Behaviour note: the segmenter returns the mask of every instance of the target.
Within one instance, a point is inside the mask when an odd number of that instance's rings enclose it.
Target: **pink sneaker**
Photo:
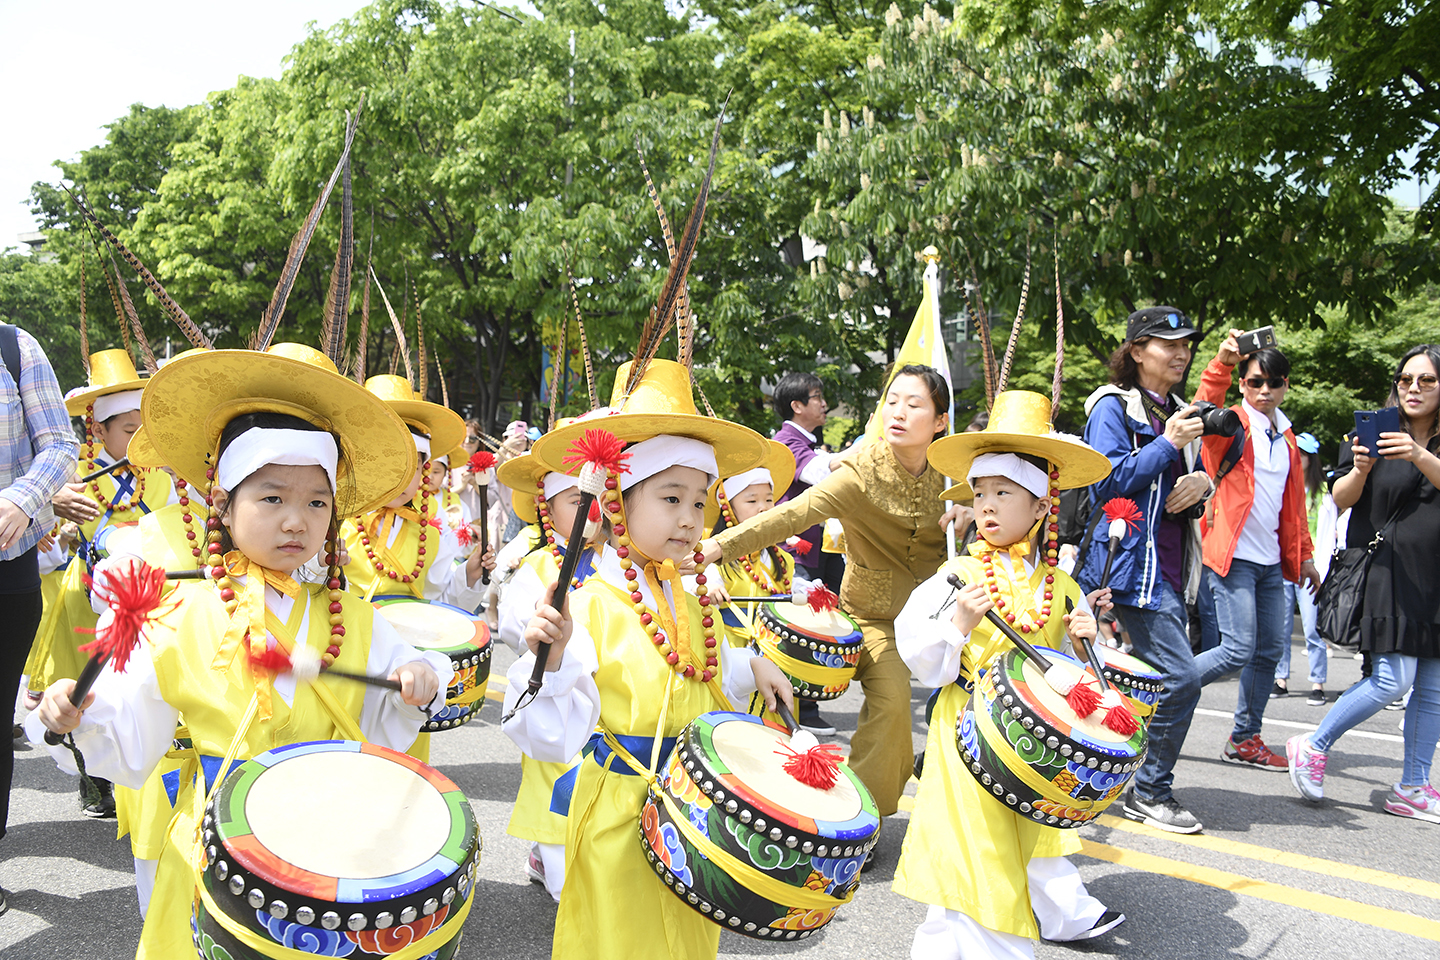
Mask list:
[[[1318,802],[1323,799],[1323,782],[1328,755],[1313,749],[1307,736],[1302,734],[1289,739],[1286,744],[1286,754],[1290,764],[1289,773],[1292,784],[1303,799],[1312,802]]]
[[[538,883],[544,886],[546,881],[544,866],[543,862],[536,851],[532,849],[528,855],[527,864],[527,873],[529,881],[534,883]]]
[[[1419,787],[1407,788],[1396,784],[1384,805],[1384,810],[1394,815],[1432,823],[1440,823],[1440,794],[1433,786],[1426,784]]]

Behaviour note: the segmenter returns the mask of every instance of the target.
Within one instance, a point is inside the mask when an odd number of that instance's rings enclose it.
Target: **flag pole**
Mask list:
[[[949,382],[948,352],[944,349],[939,297],[939,269],[940,253],[934,245],[929,245],[923,250],[921,255],[926,264],[922,282],[924,289],[924,297],[929,303],[935,334],[938,339],[934,345],[935,355],[943,358],[946,366],[942,372]],[[945,526],[947,557],[953,559],[957,556],[955,523],[952,521]],[[953,383],[950,392],[950,402],[947,420],[947,436],[955,433]],[[954,506],[948,499],[944,504],[946,513]],[[953,478],[947,478],[947,487],[954,485]]]

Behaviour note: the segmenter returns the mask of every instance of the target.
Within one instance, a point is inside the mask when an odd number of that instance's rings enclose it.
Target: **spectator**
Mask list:
[[[4,595],[6,614],[0,626],[0,702],[14,704],[22,671],[41,618],[42,602],[36,545],[55,523],[49,501],[75,473],[79,450],[57,379],[42,348],[31,335],[6,323],[0,326],[0,354],[4,360],[0,377],[0,488],[0,594]],[[0,838],[7,826],[14,753],[0,750]],[[4,892],[0,889],[0,914],[8,908]]]
[[[1109,580],[1117,620],[1134,643],[1134,654],[1163,673],[1165,689],[1149,724],[1149,747],[1122,808],[1124,816],[1175,833],[1193,833],[1203,829],[1200,821],[1173,797],[1174,767],[1199,700],[1200,678],[1191,653],[1185,604],[1195,598],[1200,578],[1200,534],[1193,508],[1212,493],[1212,485],[1198,463],[1202,422],[1176,391],[1185,377],[1197,332],[1178,309],[1162,306],[1139,311],[1130,316],[1125,339],[1109,360],[1111,382],[1087,398],[1085,441],[1108,457],[1113,467],[1109,477],[1090,488],[1096,522],[1090,522],[1088,544],[1077,564],[1077,578],[1085,592],[1098,589],[1107,552],[1108,533],[1098,510],[1111,496],[1135,499],[1146,520],[1138,533],[1123,540]]]
[[[1337,509],[1353,508],[1346,537],[1349,547],[1366,547],[1387,524],[1392,527],[1373,556],[1365,586],[1360,625],[1360,649],[1371,656],[1373,674],[1346,690],[1313,734],[1296,736],[1287,743],[1292,782],[1303,798],[1316,802],[1323,798],[1323,780],[1328,752],[1343,734],[1413,688],[1405,714],[1403,775],[1383,804],[1386,813],[1440,824],[1440,793],[1428,782],[1440,727],[1440,569],[1436,563],[1436,546],[1440,541],[1440,440],[1436,433],[1440,423],[1440,345],[1424,344],[1410,349],[1399,363],[1387,404],[1399,408],[1402,431],[1381,433],[1378,450],[1372,451],[1355,441],[1342,450],[1332,495]]]
[[[1315,598],[1306,590],[1298,590],[1295,583],[1286,580],[1287,625],[1284,631],[1286,639],[1277,669],[1272,699],[1287,696],[1291,656],[1290,638],[1293,632],[1293,614],[1298,603],[1306,646],[1311,690],[1307,698],[1308,705],[1321,706],[1326,702],[1323,686],[1327,679],[1328,655],[1326,644],[1317,631]],[[1314,547],[1314,562],[1322,580],[1327,573],[1332,550],[1320,544],[1317,537],[1319,518],[1328,510],[1333,532],[1335,508],[1323,482],[1321,466],[1318,455],[1319,442],[1311,433],[1301,433],[1296,439],[1299,449],[1305,488],[1309,529]]]
[[[777,505],[794,499],[811,486],[820,482],[831,473],[834,455],[825,449],[821,432],[827,420],[828,406],[824,397],[822,382],[813,373],[795,372],[784,376],[777,385],[772,400],[773,408],[783,423],[773,438],[786,445],[795,456],[796,474],[789,488],[776,501]],[[838,593],[844,566],[842,555],[822,551],[823,525],[817,524],[797,535],[810,546],[796,552],[796,564],[802,577],[808,580],[825,582],[830,589]]]
[[[1227,457],[1236,465],[1221,479],[1213,503],[1213,522],[1204,534],[1203,557],[1212,574],[1210,579],[1221,640],[1219,647],[1204,651],[1195,658],[1204,685],[1239,670],[1240,684],[1232,733],[1222,751],[1222,760],[1270,770],[1286,770],[1287,760],[1268,749],[1259,733],[1281,651],[1288,642],[1285,581],[1304,581],[1313,595],[1321,579],[1313,564],[1299,451],[1288,419],[1280,409],[1288,389],[1289,361],[1277,348],[1265,348],[1242,358],[1236,346],[1240,330],[1232,329],[1203,373],[1197,399],[1223,405],[1233,371],[1238,365],[1242,402],[1232,407],[1246,429],[1234,437],[1207,436],[1202,443],[1206,466],[1214,472]]]

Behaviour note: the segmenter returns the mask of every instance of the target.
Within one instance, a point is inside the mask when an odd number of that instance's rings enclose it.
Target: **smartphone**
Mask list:
[[[1264,348],[1277,346],[1277,341],[1273,326],[1268,325],[1257,329],[1246,332],[1237,337],[1237,350],[1243,356],[1248,356]]]
[[[1354,416],[1358,443],[1367,448],[1372,458],[1377,458],[1380,433],[1400,431],[1399,412],[1398,407],[1388,407],[1380,410],[1362,411],[1355,411]]]

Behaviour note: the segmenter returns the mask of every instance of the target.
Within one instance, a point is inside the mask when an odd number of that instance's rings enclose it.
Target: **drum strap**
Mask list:
[[[973,714],[979,735],[1004,764],[1006,768],[1028,786],[1043,796],[1051,796],[1060,789],[1056,784],[1042,776],[1028,763],[1020,758],[996,727],[993,719],[987,710],[974,710]],[[1093,810],[1098,804],[1103,808],[1109,801],[1090,801],[1067,797],[1067,802],[1076,810],[1086,812]]]
[[[778,647],[769,631],[758,631],[756,639],[762,653],[783,671],[811,684],[824,687],[835,686],[853,676],[854,667],[849,665],[838,668],[822,666],[811,662],[800,661],[785,654]],[[848,675],[840,676],[836,671],[848,671]]]

